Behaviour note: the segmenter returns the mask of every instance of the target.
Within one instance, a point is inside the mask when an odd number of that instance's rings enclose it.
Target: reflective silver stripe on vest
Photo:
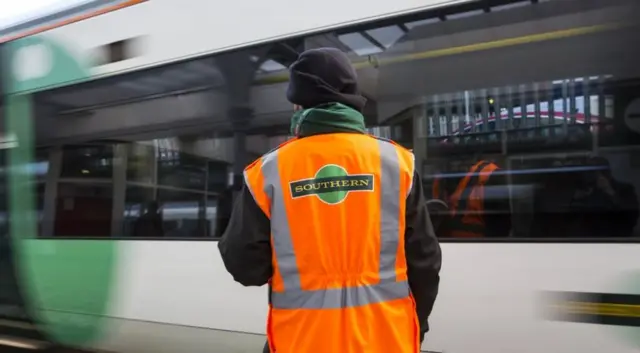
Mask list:
[[[410,174],[411,182],[410,180],[409,186],[406,191],[406,193],[407,199],[410,194],[413,187],[414,178],[415,168],[415,156],[413,152],[411,152],[411,164],[410,169],[411,167]]]
[[[380,264],[379,272],[381,281],[393,280],[395,283],[396,277],[395,269],[399,239],[399,224],[398,219],[400,215],[400,188],[401,182],[399,162],[395,146],[386,141],[378,140],[379,144],[381,160],[380,181],[381,186],[380,191],[381,218],[380,231]]]
[[[271,234],[273,241],[273,246],[277,261],[278,267],[284,283],[285,292],[288,289],[301,289],[300,275],[297,264],[285,205],[282,185],[278,165],[278,150],[275,150],[263,157],[262,172],[264,179],[264,190],[271,202]]]
[[[264,191],[271,201],[271,229],[276,260],[284,285],[284,292],[271,291],[271,303],[274,308],[289,309],[324,309],[354,307],[403,298],[409,296],[409,287],[407,281],[397,281],[395,271],[400,232],[399,225],[401,194],[401,175],[398,156],[394,145],[378,139],[381,159],[380,190],[381,220],[379,274],[380,280],[379,284],[334,289],[306,290],[301,289],[300,276],[292,241],[285,205],[282,185],[278,165],[278,150],[272,151],[262,158],[262,172],[264,179]]]
[[[278,292],[272,291],[271,303],[274,308],[285,309],[336,309],[361,306],[389,301],[397,299],[406,298],[409,294],[409,287],[406,281],[398,282],[383,282],[373,285],[309,291],[301,290],[285,290],[285,292]]]

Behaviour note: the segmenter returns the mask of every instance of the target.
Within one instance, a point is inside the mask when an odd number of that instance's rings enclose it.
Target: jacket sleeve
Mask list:
[[[422,342],[426,333],[429,329],[428,320],[433,308],[439,290],[439,274],[441,267],[441,248],[432,226],[423,192],[422,180],[416,171],[414,175],[412,188],[406,202],[406,212],[405,249],[408,272],[408,280],[417,308],[417,314],[420,324],[420,338]]]
[[[233,277],[235,281],[245,286],[261,286],[267,283],[272,276],[272,253],[270,239],[270,221],[257,204],[248,188],[244,184],[233,208],[228,225],[218,245],[221,256],[226,269]]]

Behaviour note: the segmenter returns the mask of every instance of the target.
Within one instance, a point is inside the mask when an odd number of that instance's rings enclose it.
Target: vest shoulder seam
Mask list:
[[[297,138],[293,138],[284,142],[265,153],[260,157],[255,160],[245,167],[244,171],[246,172],[248,170],[254,167],[258,162],[259,161],[264,161],[266,157],[275,152],[286,145],[290,144],[292,142],[297,140]]]
[[[390,139],[382,137],[372,135],[368,135],[378,140],[382,141],[387,142],[395,146],[400,148],[400,149],[409,153],[413,154],[413,152],[409,149],[405,147]]]

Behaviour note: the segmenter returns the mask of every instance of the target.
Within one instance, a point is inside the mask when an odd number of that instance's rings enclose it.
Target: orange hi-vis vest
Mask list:
[[[485,236],[485,225],[483,216],[484,210],[484,186],[493,172],[499,169],[497,165],[491,162],[485,161],[480,161],[473,166],[467,174],[460,182],[449,200],[450,208],[450,219],[447,224],[448,236],[454,237],[465,238],[481,237]]]
[[[408,284],[404,242],[406,199],[411,189],[414,166],[413,154],[395,143],[364,134],[334,133],[289,140],[247,167],[244,173],[246,183],[256,202],[270,220],[274,273],[270,283],[270,302],[267,332],[271,352],[286,353],[329,352],[352,353],[419,353],[419,325],[414,301]]]

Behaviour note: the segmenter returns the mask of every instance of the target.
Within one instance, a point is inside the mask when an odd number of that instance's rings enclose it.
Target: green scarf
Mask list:
[[[366,133],[364,117],[359,111],[340,103],[328,103],[315,107],[295,112],[291,120],[291,126],[290,131],[291,135],[296,135],[296,127],[298,130],[297,137],[303,137],[321,134],[346,132],[353,133]]]

